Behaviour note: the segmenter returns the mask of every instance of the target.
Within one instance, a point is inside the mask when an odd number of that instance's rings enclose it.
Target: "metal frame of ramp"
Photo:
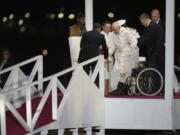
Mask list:
[[[10,111],[15,118],[18,124],[20,124],[22,129],[29,133],[26,134],[34,134],[38,132],[44,134],[50,129],[59,129],[60,134],[66,128],[74,128],[72,129],[84,128],[90,134],[92,127],[97,127],[101,129],[99,133],[103,133],[104,125],[104,116],[103,114],[105,105],[104,104],[104,60],[103,56],[99,56],[92,59],[82,63],[76,66],[40,80],[33,82],[21,87],[4,92],[0,93],[0,105],[1,109],[0,113],[1,119],[1,135],[7,135],[7,127],[6,122],[7,118],[6,107]],[[25,105],[25,116],[23,117],[14,106],[10,103],[6,97],[10,94],[20,91],[26,91],[25,100],[26,98]],[[31,91],[33,87],[39,84],[43,84],[45,82],[49,82],[46,89],[40,98],[39,104],[33,113],[32,110],[33,99],[31,96]],[[51,118],[51,122],[36,128],[36,123],[37,125],[39,119],[43,113],[43,109],[45,108],[47,102],[51,102],[52,104],[51,110],[48,109],[45,113],[49,113],[48,110],[49,110],[52,115]],[[74,71],[70,82],[67,88],[65,88],[58,78],[58,77],[70,72]],[[82,67],[94,61],[98,61],[97,62],[95,69],[91,75],[88,75],[84,72]],[[98,74],[99,72],[99,89],[94,83],[94,82]],[[58,90],[60,90],[62,94],[62,99],[59,105],[58,98]],[[74,132],[78,130],[74,130]]]

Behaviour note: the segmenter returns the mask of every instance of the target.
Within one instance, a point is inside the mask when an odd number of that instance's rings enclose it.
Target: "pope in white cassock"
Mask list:
[[[113,30],[111,42],[109,50],[109,52],[110,58],[113,54],[114,52],[115,63],[112,70],[110,77],[110,84],[111,88],[109,89],[113,90],[117,89],[117,86],[119,82],[125,82],[127,77],[131,75],[132,69],[132,58],[134,54],[137,47],[137,38],[127,29],[120,26],[125,22],[121,21],[117,21],[112,24],[112,30]]]

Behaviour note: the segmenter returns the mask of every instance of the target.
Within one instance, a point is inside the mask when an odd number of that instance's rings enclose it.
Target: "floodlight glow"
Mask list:
[[[30,13],[28,12],[26,13],[25,14],[25,18],[29,18],[30,17]]]
[[[59,19],[62,19],[64,17],[64,13],[59,13],[58,16]]]
[[[14,18],[14,14],[10,14],[9,17],[10,21],[11,20]]]
[[[3,17],[2,20],[4,23],[8,21],[8,18],[7,17]]]
[[[177,15],[180,20],[180,13],[177,14],[179,15]]]
[[[54,14],[50,14],[49,17],[51,19],[53,19],[57,16]]]
[[[19,25],[23,25],[24,22],[21,18],[18,22]]]
[[[75,18],[75,16],[72,12],[71,14],[69,14],[68,18],[71,20]]]
[[[25,32],[26,31],[26,27],[24,26],[23,26],[20,28],[20,32]]]
[[[109,18],[114,18],[114,13],[112,12],[110,12],[107,14]]]

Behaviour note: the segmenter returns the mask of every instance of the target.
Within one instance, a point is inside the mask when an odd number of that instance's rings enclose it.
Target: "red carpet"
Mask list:
[[[12,112],[8,111],[6,112],[7,116],[6,118],[7,120],[7,135],[23,135],[27,133],[24,129],[19,123],[16,119],[11,113]],[[50,119],[52,118],[52,108],[51,110],[52,104],[51,99],[51,95],[50,95],[45,105],[39,118],[35,127],[35,129],[36,129],[43,126],[44,125],[48,124],[54,120]],[[153,99],[162,99],[165,97],[163,96],[129,96],[111,95],[107,95],[106,98],[136,98]],[[38,97],[32,100],[32,110],[33,116],[38,106],[40,101],[41,101],[41,97]],[[17,110],[26,121],[26,104],[24,104],[19,108]],[[60,104],[61,101],[63,96],[62,94],[58,94],[58,103]],[[180,98],[180,93],[175,93],[177,94],[173,97],[176,98]]]
[[[106,98],[136,98],[149,99],[162,99],[165,97],[163,96],[127,96],[113,95],[107,95]]]
[[[180,99],[180,92],[179,92],[175,94],[174,98],[179,99]]]
[[[142,96],[144,95],[136,96],[128,96],[114,95],[107,95],[104,97],[109,98],[136,98],[149,99],[164,99],[164,96]],[[180,99],[180,93],[176,93],[174,96],[175,99]]]
[[[9,110],[7,113],[6,111],[7,117],[6,116],[7,122],[7,135],[25,135],[23,134],[27,133],[24,129],[16,119],[11,113]],[[43,126],[44,125],[48,124],[53,121],[52,118],[52,108],[51,110],[52,105],[51,98],[51,94],[48,98],[44,107],[36,124],[35,129],[36,129]],[[41,97],[38,97],[32,100],[32,114],[34,115],[35,112],[38,106],[40,101],[41,101]],[[26,104],[24,104],[19,108],[17,110],[26,121]],[[61,101],[63,96],[62,94],[58,94],[58,103],[60,104]]]

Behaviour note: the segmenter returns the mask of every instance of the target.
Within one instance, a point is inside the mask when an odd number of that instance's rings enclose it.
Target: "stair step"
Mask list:
[[[24,129],[12,114],[10,111],[8,111],[6,112],[7,126],[7,135],[23,135],[27,133],[28,132],[24,130]],[[35,129],[39,128],[43,126],[52,122],[53,122],[52,117],[52,104],[51,95],[49,95],[48,100],[47,100],[45,105],[36,124]],[[34,115],[35,112],[41,100],[41,97],[37,97],[32,100],[32,114]],[[25,121],[26,119],[26,104],[24,104],[19,108],[17,110],[24,119]],[[62,94],[58,94],[58,103],[60,104],[61,101],[63,96]]]

